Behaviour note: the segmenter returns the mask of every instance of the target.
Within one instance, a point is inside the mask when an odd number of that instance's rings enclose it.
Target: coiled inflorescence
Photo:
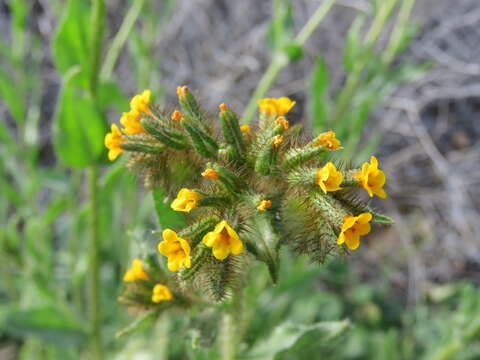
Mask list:
[[[259,100],[259,120],[257,126],[240,125],[236,113],[225,104],[219,106],[218,120],[214,120],[202,111],[195,98],[185,85],[176,89],[181,109],[167,115],[151,103],[151,92],[147,90],[132,99],[130,111],[121,117],[122,131],[115,124],[104,139],[111,161],[124,151],[129,154],[128,167],[142,177],[148,188],[165,190],[168,198],[176,198],[170,203],[173,210],[188,213],[188,224],[182,229],[164,229],[156,256],[150,256],[144,261],[136,259],[124,278],[134,286],[127,289],[122,299],[131,305],[139,294],[149,293],[148,298],[143,295],[143,306],[188,304],[197,296],[216,302],[223,300],[231,291],[242,284],[243,274],[250,261],[257,260],[267,265],[273,281],[277,282],[280,246],[289,246],[295,253],[308,255],[315,261],[322,262],[330,255],[346,253],[360,246],[360,237],[370,232],[371,223],[390,224],[390,219],[374,212],[366,205],[353,197],[354,189],[363,188],[372,197],[376,195],[384,199],[387,195],[383,189],[386,179],[374,156],[359,168],[348,168],[333,161],[330,153],[342,150],[341,143],[332,131],[328,131],[307,142],[300,137],[301,125],[291,126],[285,115],[296,103],[287,98]],[[177,275],[173,277],[163,273],[157,261],[161,257],[166,257],[168,270]]]

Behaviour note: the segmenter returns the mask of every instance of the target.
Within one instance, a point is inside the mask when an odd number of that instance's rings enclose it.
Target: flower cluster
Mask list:
[[[151,90],[146,90],[141,94],[135,95],[130,102],[130,111],[123,113],[120,119],[120,123],[125,127],[120,130],[116,124],[111,124],[111,132],[105,136],[105,145],[109,151],[108,156],[109,160],[114,161],[124,150],[120,145],[126,141],[122,137],[122,133],[126,135],[131,135],[145,133],[145,130],[140,121],[142,114],[147,114],[150,112],[149,107],[151,95]]]
[[[129,154],[128,167],[144,179],[146,185],[153,189],[160,188],[166,193],[172,210],[187,213],[187,225],[178,229],[163,229],[156,258],[160,265],[143,269],[141,260],[135,259],[131,268],[125,273],[124,281],[135,284],[148,283],[152,304],[178,303],[186,293],[204,296],[213,301],[221,301],[242,282],[243,271],[249,267],[248,263],[255,260],[265,263],[273,281],[277,281],[279,262],[279,248],[288,245],[294,252],[307,254],[314,260],[322,262],[327,256],[346,253],[359,247],[361,237],[369,233],[373,223],[386,224],[392,223],[391,219],[376,212],[353,196],[353,191],[359,188],[365,190],[369,196],[387,197],[384,187],[386,178],[374,156],[358,168],[346,168],[335,161],[332,154],[342,150],[341,142],[333,131],[327,131],[306,142],[299,137],[301,130],[298,125],[291,126],[286,116],[296,103],[285,97],[259,100],[259,120],[255,126],[241,125],[235,112],[224,104],[219,105],[218,121],[207,117],[188,88],[182,86],[177,88],[180,110],[174,110],[168,115],[158,110],[150,101],[151,93],[147,90],[132,99],[129,112],[123,114],[120,122],[124,127],[121,131],[115,124],[105,138],[111,161],[124,151]],[[162,258],[166,260],[166,270],[162,266]]]

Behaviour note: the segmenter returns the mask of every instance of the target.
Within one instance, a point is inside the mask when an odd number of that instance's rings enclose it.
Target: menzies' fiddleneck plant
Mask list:
[[[258,126],[239,125],[237,114],[224,103],[219,106],[218,120],[207,116],[186,86],[181,86],[177,90],[181,110],[166,114],[150,102],[151,92],[147,90],[132,99],[130,111],[121,117],[122,131],[114,124],[104,139],[111,161],[124,151],[129,154],[128,168],[142,177],[147,188],[165,190],[174,210],[188,213],[188,225],[182,229],[164,229],[157,253],[142,260],[136,258],[123,279],[130,284],[121,298],[124,303],[139,308],[186,306],[196,301],[220,302],[240,286],[251,261],[265,262],[274,284],[278,276],[280,246],[289,246],[296,254],[305,254],[321,264],[330,255],[344,255],[360,246],[360,237],[370,232],[372,223],[388,224],[392,222],[388,217],[378,214],[354,197],[355,189],[362,188],[371,196],[387,197],[384,190],[385,176],[374,157],[359,168],[349,168],[332,160],[330,152],[341,151],[341,143],[332,131],[325,132],[312,140],[301,136],[301,125],[290,127],[286,115],[296,103],[287,98],[260,100]],[[165,257],[170,273],[162,271],[158,261]]]

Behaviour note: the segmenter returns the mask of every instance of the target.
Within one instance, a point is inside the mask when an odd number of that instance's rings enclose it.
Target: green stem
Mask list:
[[[99,77],[99,73],[101,58],[101,54],[103,38],[104,28],[105,8],[105,4],[104,0],[92,0],[92,6],[91,29],[92,30],[91,37],[92,41],[91,46],[91,50],[90,87],[91,93],[94,98],[96,97],[98,89]]]
[[[103,359],[103,349],[101,329],[100,294],[100,259],[99,255],[100,249],[99,225],[98,220],[99,216],[98,211],[99,203],[98,199],[99,179],[99,173],[98,164],[91,165],[89,173],[89,192],[91,223],[91,234],[89,247],[90,277],[89,307],[90,313],[90,342],[93,358],[99,360]],[[95,103],[98,98],[98,91],[99,75],[105,16],[105,4],[104,0],[92,0],[91,27],[91,49],[90,88],[92,99]]]
[[[348,77],[345,86],[339,94],[337,104],[334,115],[330,120],[330,124],[340,124],[340,130],[343,131],[342,124],[345,128],[348,124],[341,122],[342,119],[348,110],[352,101],[353,96],[356,90],[365,68],[368,65],[369,57],[364,55],[360,57],[360,58],[355,67]],[[384,26],[398,0],[389,0],[389,2],[384,4],[382,8],[378,12],[369,30],[366,35],[364,43],[365,45],[365,54],[368,54],[370,50],[374,48]]]
[[[99,255],[100,249],[99,226],[98,220],[99,216],[98,211],[99,204],[98,197],[98,167],[94,165],[90,168],[89,175],[89,186],[90,208],[91,222],[90,220],[91,231],[89,251],[90,284],[89,302],[90,307],[91,343],[94,359],[103,359],[103,352],[101,330],[100,295],[100,262]]]
[[[272,60],[257,86],[242,116],[241,121],[242,124],[249,124],[255,115],[257,106],[257,101],[265,96],[265,95],[275,81],[278,75],[283,68],[288,65],[289,60],[285,54],[281,53],[275,53]],[[300,31],[293,42],[302,47],[320,24],[336,1],[337,0],[328,0],[322,3]]]
[[[220,342],[220,356],[221,360],[234,360],[235,358],[236,347],[235,344],[235,333],[234,320],[232,312],[230,308],[224,310],[222,316],[220,326],[219,338]]]
[[[301,46],[303,46],[313,33],[323,20],[329,11],[336,1],[337,0],[327,0],[320,6],[318,8],[315,12],[307,22],[298,34],[295,39],[295,43]]]
[[[385,68],[389,66],[394,59],[398,52],[402,42],[408,22],[410,15],[415,4],[416,0],[404,0],[400,9],[396,24],[395,24],[387,49],[384,54],[383,61],[383,65]]]
[[[135,0],[130,8],[127,13],[121,26],[113,40],[109,50],[108,51],[103,64],[101,73],[103,78],[108,79],[110,78],[113,71],[115,65],[120,54],[121,50],[126,42],[131,31],[136,21],[139,16],[144,5],[145,0]]]

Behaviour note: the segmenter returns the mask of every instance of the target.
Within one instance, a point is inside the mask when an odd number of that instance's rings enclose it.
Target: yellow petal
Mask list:
[[[228,256],[230,253],[230,248],[227,246],[217,246],[213,248],[213,256],[219,260],[223,260],[228,257]]]
[[[354,250],[358,248],[360,244],[360,237],[358,236],[348,236],[346,239],[346,244],[349,249]]]
[[[231,253],[236,255],[242,253],[244,248],[243,242],[241,240],[233,239],[233,237],[230,243],[231,251]]]
[[[358,222],[364,224],[370,222],[372,220],[373,216],[371,213],[363,213],[358,216]]]
[[[209,232],[204,236],[202,241],[205,245],[209,247],[213,247],[217,241],[219,236],[220,235],[215,232]]]
[[[135,281],[135,277],[133,269],[128,269],[125,273],[123,279],[124,282],[131,282]]]
[[[176,232],[170,229],[165,229],[162,234],[163,239],[166,241],[176,241],[178,237]]]

